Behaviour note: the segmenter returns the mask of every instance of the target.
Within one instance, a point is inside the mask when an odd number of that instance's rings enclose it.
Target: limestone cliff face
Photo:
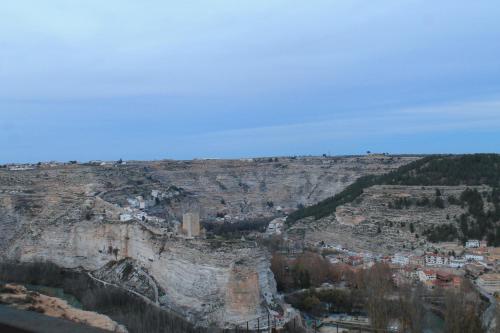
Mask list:
[[[143,295],[159,305],[170,309],[198,323],[208,324],[213,323],[220,325],[243,322],[261,316],[265,313],[266,300],[264,295],[276,295],[276,290],[267,255],[264,251],[250,243],[220,244],[202,240],[182,240],[170,239],[154,235],[137,224],[115,224],[88,222],[83,222],[73,225],[54,225],[46,228],[35,237],[24,237],[5,253],[8,258],[29,262],[37,260],[49,261],[68,268],[82,268],[89,271],[95,271],[94,276],[105,281],[117,284]]]
[[[240,323],[262,316],[276,293],[275,281],[270,271],[268,253],[247,242],[221,243],[203,240],[186,240],[171,238],[141,226],[140,221],[120,222],[118,218],[133,197],[142,196],[149,203],[144,210],[151,216],[161,217],[168,222],[179,217],[193,202],[200,211],[201,218],[208,221],[222,214],[243,219],[274,216],[280,213],[278,208],[293,210],[300,204],[311,204],[337,193],[362,175],[384,173],[416,159],[415,157],[345,157],[341,158],[276,158],[236,160],[133,162],[117,166],[74,165],[42,167],[24,171],[10,171],[0,168],[0,255],[4,259],[14,259],[23,261],[46,260],[68,268],[82,268],[93,273],[96,278],[120,285],[142,295],[160,306],[171,309],[199,323],[225,325],[229,323]]]

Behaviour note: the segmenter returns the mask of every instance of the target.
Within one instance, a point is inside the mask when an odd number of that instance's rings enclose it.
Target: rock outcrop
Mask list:
[[[104,315],[89,311],[84,311],[73,307],[63,300],[58,298],[41,294],[37,292],[29,291],[23,286],[15,284],[8,284],[4,285],[0,284],[0,303],[9,305],[18,309],[38,312],[51,317],[62,318],[78,323],[102,329],[107,331],[119,333],[127,333],[127,329],[112,320],[108,317]]]

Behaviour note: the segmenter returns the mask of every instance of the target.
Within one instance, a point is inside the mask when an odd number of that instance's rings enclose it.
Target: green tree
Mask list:
[[[444,200],[439,196],[435,198],[434,202],[434,206],[438,208],[443,209],[445,208],[444,204]]]

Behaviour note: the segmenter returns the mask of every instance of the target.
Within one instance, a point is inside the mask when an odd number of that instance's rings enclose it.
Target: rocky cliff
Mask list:
[[[449,204],[450,198],[459,198],[466,188],[476,189],[482,193],[491,191],[491,187],[485,186],[412,186],[390,185],[376,185],[364,190],[363,194],[352,202],[339,206],[334,214],[316,221],[307,218],[297,225],[307,229],[306,240],[312,243],[321,241],[341,245],[353,250],[366,251],[391,254],[398,251],[405,251],[417,249],[425,250],[431,245],[425,237],[425,231],[441,225],[449,224],[458,225],[457,218],[468,210],[460,204]],[[436,190],[439,190],[443,204],[439,207],[435,206]]]
[[[269,305],[264,295],[276,295],[276,290],[273,277],[269,269],[268,254],[253,244],[244,242],[228,243],[205,240],[194,240],[176,239],[155,235],[136,223],[97,223],[90,220],[74,224],[57,223],[45,227],[42,231],[35,234],[26,234],[4,253],[6,257],[24,262],[41,261],[49,261],[66,268],[82,268],[92,273],[95,278],[118,285],[146,297],[152,302],[176,312],[198,324],[207,325],[212,324],[223,325],[242,322],[262,316]]]
[[[381,174],[411,161],[415,157],[348,157],[344,158],[277,158],[224,161],[220,160],[186,161],[134,162],[123,165],[73,165],[41,166],[31,170],[10,171],[0,168],[0,253],[4,258],[25,261],[46,260],[68,268],[83,268],[103,282],[116,284],[141,295],[153,303],[181,314],[199,324],[229,326],[259,317],[275,306],[276,287],[269,265],[268,253],[252,243],[243,241],[227,242],[198,239],[185,239],[160,232],[136,219],[119,221],[127,206],[136,204],[138,196],[145,201],[140,211],[166,222],[180,218],[180,213],[195,209],[200,211],[202,219],[210,220],[220,216],[229,217],[232,221],[276,216],[301,204],[309,204],[335,194],[359,177],[370,173]]]

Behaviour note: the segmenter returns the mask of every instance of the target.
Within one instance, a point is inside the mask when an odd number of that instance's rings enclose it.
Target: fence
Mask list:
[[[334,329],[336,333],[342,332],[346,329],[353,333],[395,333],[399,332],[398,330],[376,329],[369,326],[352,324],[338,321],[328,322],[324,322],[314,321],[309,329],[303,331],[305,332],[314,333],[319,332],[320,327],[330,327]],[[222,333],[235,333],[258,332],[263,333],[279,331],[285,333],[290,331],[285,327],[276,325],[277,321],[270,316],[268,319],[264,317],[256,319],[257,326],[252,327],[251,322],[246,322],[241,325],[236,325],[234,328],[222,330]],[[289,323],[290,330],[294,332],[301,327],[301,322],[295,318]]]
[[[251,320],[243,322],[239,324],[236,324],[234,328],[224,330],[223,333],[238,332],[270,332],[278,328],[282,327],[284,323],[282,319],[274,316],[269,313],[268,314]]]

